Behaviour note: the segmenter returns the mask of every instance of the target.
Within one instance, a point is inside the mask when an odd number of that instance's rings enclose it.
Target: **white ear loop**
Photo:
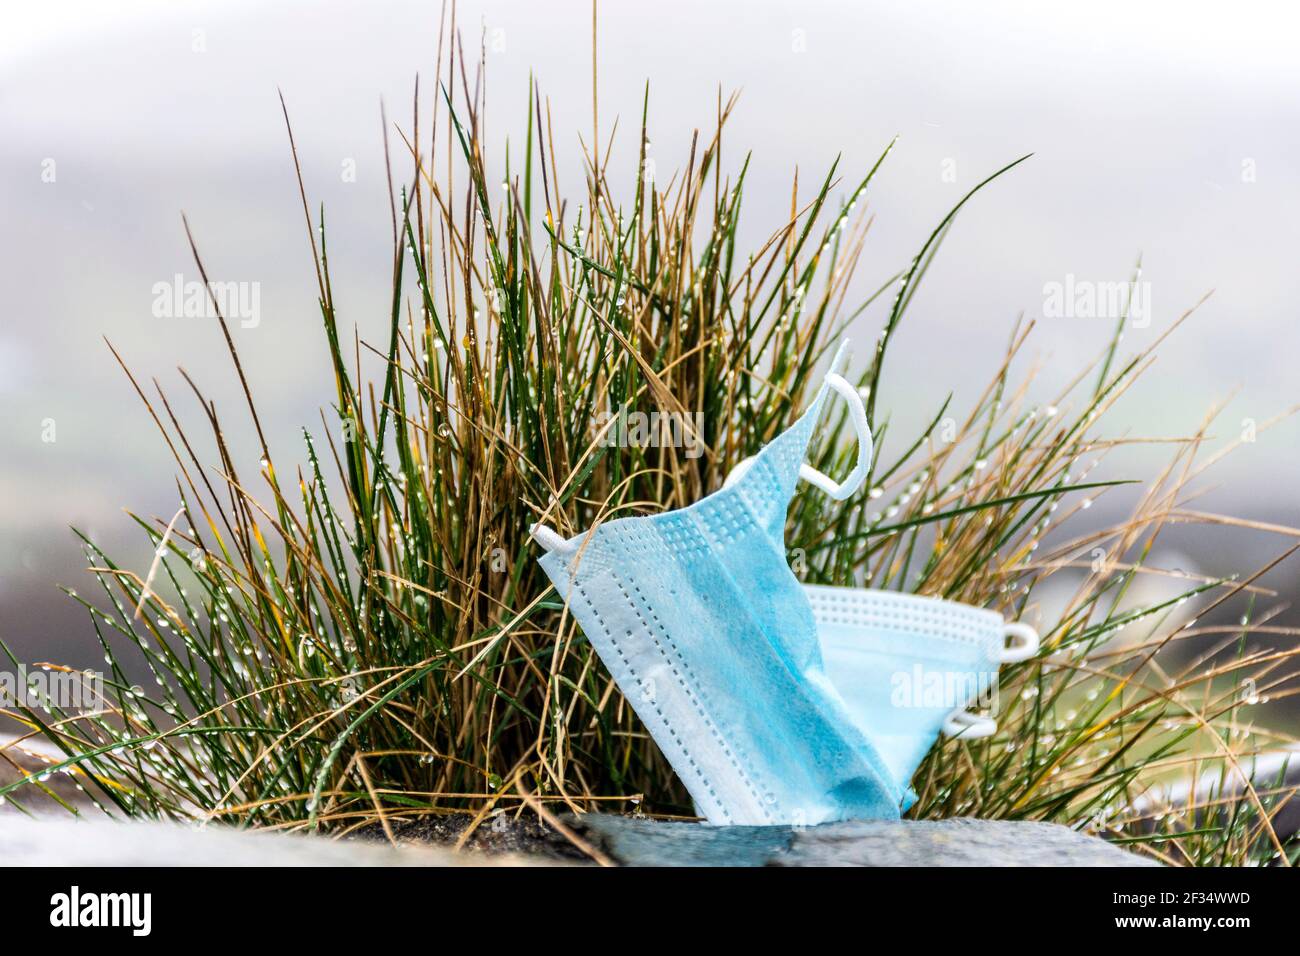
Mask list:
[[[854,468],[841,484],[805,462],[800,468],[800,477],[823,491],[834,500],[843,501],[856,492],[866,479],[869,470],[873,448],[873,444],[864,404],[858,390],[849,382],[836,372],[830,372],[825,379],[825,384],[838,393],[847,401],[851,420],[856,432],[858,441],[858,455]]]
[[[843,482],[838,482],[805,462],[800,466],[799,477],[820,489],[833,499],[839,501],[845,500],[859,489],[867,477],[873,450],[873,442],[864,404],[858,390],[838,372],[847,363],[848,353],[846,339],[839,347],[824,381],[825,385],[837,392],[846,400],[858,442],[858,455],[854,468]],[[724,480],[723,488],[729,487],[741,478],[753,464],[755,456],[750,456],[735,465]]]
[[[529,534],[550,553],[559,552],[566,553],[572,550],[568,542],[546,524],[536,523],[529,527]]]
[[[1004,646],[999,653],[992,655],[992,660],[999,664],[1021,662],[1034,656],[1039,649],[1039,638],[1035,629],[1021,621],[1004,624],[1004,638],[1011,638],[1011,643]],[[946,736],[967,739],[981,739],[994,735],[998,728],[994,719],[978,716],[959,708],[948,715],[942,727],[942,733]]]
[[[1035,628],[1020,622],[1015,622],[1004,625],[1004,637],[1012,639],[1011,643],[1004,646],[994,659],[998,664],[1022,662],[1034,656],[1039,648],[1039,637]]]
[[[942,727],[942,732],[945,736],[966,739],[981,739],[989,737],[997,732],[997,723],[993,719],[976,715],[959,708],[949,714]]]

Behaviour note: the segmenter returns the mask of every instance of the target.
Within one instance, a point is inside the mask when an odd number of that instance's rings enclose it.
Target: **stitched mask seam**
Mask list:
[[[665,716],[652,694],[648,693],[644,682],[639,674],[631,666],[618,642],[590,601],[581,585],[574,584],[575,589],[596,621],[627,672],[632,675],[642,695],[642,699],[649,702],[665,728],[687,761],[695,776],[704,786],[727,823],[731,822],[731,815],[722,804],[718,797],[713,783],[707,779],[687,747]],[[621,590],[623,585],[615,579]]]
[[[901,606],[896,609],[888,609],[877,606],[864,608],[846,598],[830,598],[819,592],[807,592],[817,623],[849,625],[865,628],[876,628],[980,646],[997,641],[1001,632],[991,633],[987,625],[971,619],[958,610],[928,609]]]
[[[771,814],[758,781],[758,774],[744,769],[733,749],[723,738],[706,709],[710,706],[707,695],[697,681],[698,690],[693,692],[679,672],[677,666],[657,638],[651,633],[651,629],[636,602],[632,599],[620,578],[611,571],[611,576],[651,638],[656,648],[668,664],[672,674],[712,736],[761,809],[765,818],[771,821]],[[694,675],[677,645],[636,584],[629,582],[641,603],[645,605],[654,621],[653,627],[672,651],[683,671],[693,679]]]

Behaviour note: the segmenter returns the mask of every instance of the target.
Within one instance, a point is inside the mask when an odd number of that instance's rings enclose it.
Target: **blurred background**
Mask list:
[[[1293,52],[1297,13],[1285,4],[1133,3],[858,3],[658,0],[655,4],[602,4],[598,25],[601,133],[621,120],[611,165],[635,177],[635,130],[649,80],[650,154],[662,179],[686,162],[692,130],[714,123],[719,93],[741,92],[723,149],[723,166],[733,173],[752,150],[742,235],[755,248],[787,217],[796,169],[807,199],[838,155],[845,180],[856,182],[894,135],[901,139],[868,196],[876,218],[859,275],[864,293],[904,266],[948,209],[983,177],[1029,151],[1036,155],[980,194],[960,216],[899,333],[880,401],[905,433],[931,418],[949,391],[963,414],[996,370],[1017,316],[1038,320],[1021,368],[1041,364],[1033,395],[1047,403],[1105,343],[1115,317],[1050,306],[1050,288],[1128,281],[1140,255],[1148,315],[1125,331],[1124,347],[1141,350],[1211,289],[1211,298],[1162,348],[1154,368],[1109,417],[1106,434],[1165,438],[1193,432],[1212,408],[1224,406],[1204,453],[1251,437],[1209,475],[1197,505],[1280,526],[1299,526],[1300,425],[1292,418],[1263,427],[1297,401],[1300,198],[1300,61]],[[65,0],[8,8],[0,35],[0,283],[7,300],[0,332],[0,636],[23,657],[94,666],[101,658],[85,615],[55,587],[90,584],[71,526],[87,532],[123,565],[144,572],[152,552],[122,509],[169,518],[178,505],[169,453],[103,340],[110,340],[143,383],[157,376],[189,423],[200,413],[176,369],[182,365],[234,423],[239,420],[239,387],[212,319],[157,316],[155,284],[197,279],[180,220],[187,213],[211,278],[257,284],[259,320],[231,327],[279,460],[300,460],[300,427],[319,427],[318,409],[332,400],[310,254],[277,89],[284,92],[311,202],[325,204],[338,313],[374,342],[386,329],[392,241],[380,112],[408,130],[416,74],[426,109],[435,90],[439,3],[232,2]],[[468,49],[485,51],[489,140],[522,152],[530,72],[551,106],[563,194],[582,193],[580,136],[591,142],[591,14],[588,2],[461,2],[455,12]],[[1295,535],[1201,530],[1163,537],[1154,563],[1212,575],[1250,570],[1285,550]],[[1171,452],[1168,446],[1117,453],[1097,478],[1148,476]],[[860,362],[869,354],[881,316],[870,312],[852,332]],[[1283,563],[1266,579],[1284,602],[1296,589],[1296,565]],[[1123,495],[1107,495],[1086,517],[1099,525],[1122,514]]]

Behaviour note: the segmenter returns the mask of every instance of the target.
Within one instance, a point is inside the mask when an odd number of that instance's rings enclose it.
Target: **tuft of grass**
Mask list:
[[[1230,580],[1191,580],[1174,601],[1133,603],[1156,542],[1169,522],[1248,525],[1191,509],[1208,422],[1174,446],[1169,467],[1143,484],[1130,518],[1072,534],[1076,515],[1118,483],[1089,477],[1113,446],[1099,431],[1108,410],[1151,363],[1152,349],[1125,358],[1115,337],[1050,406],[1029,403],[1030,378],[1011,375],[1032,328],[1019,323],[987,390],[960,416],[941,394],[921,435],[895,436],[878,400],[892,337],[960,209],[1015,162],[992,174],[952,209],[902,270],[885,269],[854,298],[869,227],[867,196],[888,153],[847,181],[836,162],[808,195],[793,186],[789,214],[756,249],[738,239],[749,159],[724,169],[721,134],[735,101],[721,102],[715,130],[693,138],[684,168],[665,182],[646,173],[648,90],[635,153],[614,163],[614,141],[588,143],[581,195],[565,200],[548,107],[531,84],[522,147],[494,177],[483,130],[483,84],[459,65],[399,138],[410,168],[404,183],[392,180],[392,292],[384,341],[351,338],[333,302],[325,221],[298,175],[333,391],[297,462],[269,448],[225,318],[219,322],[248,414],[234,433],[187,374],[201,435],[161,387],[130,380],[175,458],[180,512],[172,520],[135,517],[158,557],[144,576],[120,566],[83,536],[100,599],[80,597],[107,658],[106,697],[94,712],[22,707],[11,714],[66,756],[0,790],[13,801],[61,770],[110,814],[337,832],[468,809],[480,823],[502,813],[605,810],[690,815],[688,797],[537,567],[527,528],[544,520],[568,535],[618,516],[679,508],[718,488],[730,468],[784,429],[815,387],[830,344],[877,313],[883,321],[860,378],[879,449],[865,496],[842,504],[801,492],[787,522],[792,564],[805,581],[899,589],[961,600],[1041,623],[1044,649],[1036,659],[1002,669],[997,737],[938,744],[915,777],[915,817],[962,815],[1059,821],[1175,863],[1291,862],[1296,856],[1271,823],[1293,794],[1286,785],[1233,784],[1254,753],[1291,742],[1253,727],[1239,685],[1249,676],[1255,695],[1287,695],[1293,649],[1259,649],[1273,613],[1256,574]],[[604,415],[617,410],[675,412],[700,425],[698,457],[679,445],[610,445]],[[849,470],[854,444],[842,412],[820,429],[813,464],[832,474]],[[1241,618],[1230,628],[1176,619],[1182,602]],[[262,460],[243,461],[227,439],[252,426]],[[1176,782],[1200,782],[1177,798],[1159,796]]]

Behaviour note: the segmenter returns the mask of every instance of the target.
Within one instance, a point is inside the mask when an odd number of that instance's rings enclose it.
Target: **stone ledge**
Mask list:
[[[0,858],[6,866],[164,866],[233,867],[390,866],[417,867],[492,865],[532,865],[533,859],[515,855],[457,854],[443,847],[405,845],[396,847],[367,842],[253,831],[239,831],[229,827],[211,826],[200,829],[176,824],[48,817],[30,818],[9,814],[0,816]]]
[[[574,830],[617,863],[632,866],[1107,866],[1150,866],[1159,864],[1062,826],[1047,823],[979,820],[847,822],[800,829],[785,827],[715,827],[689,822],[668,822],[606,814],[567,817]],[[149,822],[117,822],[106,818],[32,817],[0,813],[0,860],[11,866],[458,866],[564,865],[584,862],[562,836],[529,822],[511,824],[492,841],[511,853],[487,848],[459,853],[442,844],[442,833],[401,832],[398,847],[368,839],[337,840],[321,837]]]
[[[666,822],[601,814],[569,818],[569,824],[614,859],[626,865],[665,866],[1000,866],[1034,867],[1049,866],[1155,866],[1160,864],[1058,824],[961,818],[935,821],[856,821],[803,828],[779,827],[713,827],[689,822]]]

